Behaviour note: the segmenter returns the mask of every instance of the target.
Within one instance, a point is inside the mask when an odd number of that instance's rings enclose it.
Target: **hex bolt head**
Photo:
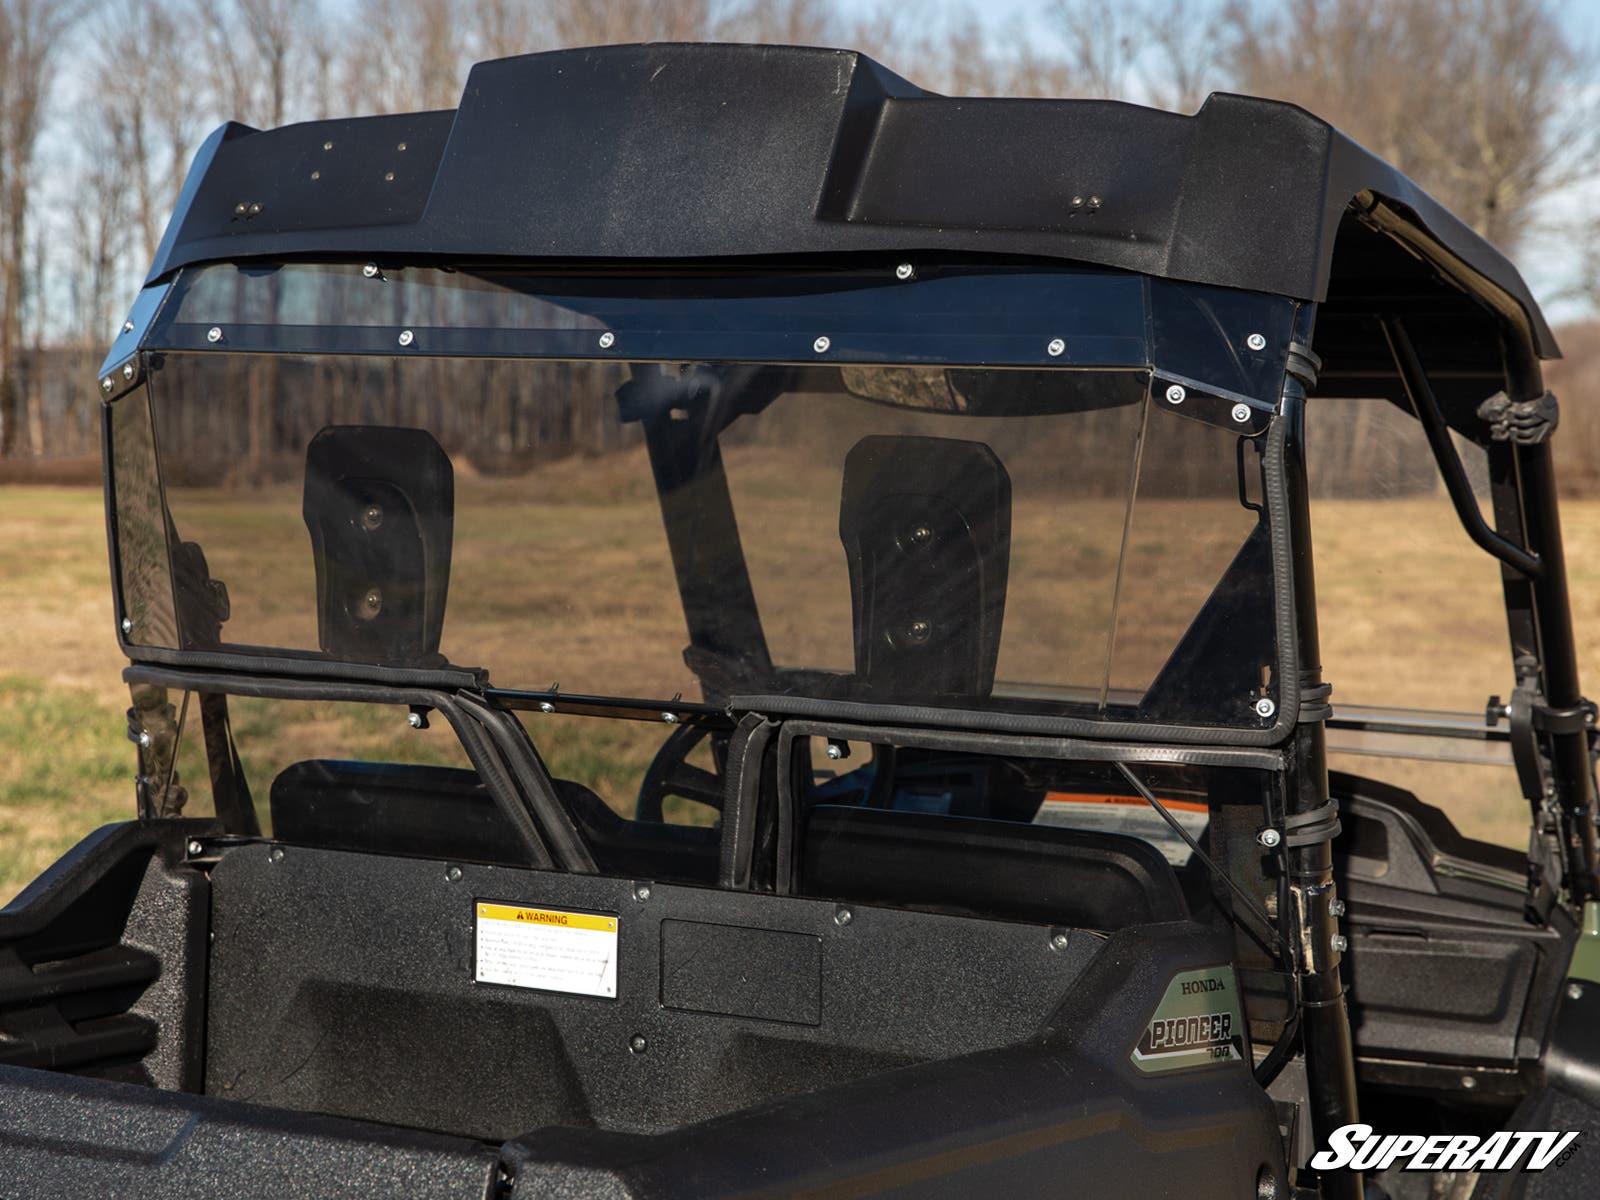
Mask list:
[[[147,731],[141,730],[137,736],[137,743],[141,748],[148,749],[153,745],[153,739],[151,734]]]
[[[1062,951],[1069,945],[1069,937],[1067,933],[1059,931],[1052,934],[1049,941],[1050,948],[1054,951]]]
[[[1260,845],[1269,849],[1275,848],[1282,842],[1282,835],[1278,829],[1269,827],[1260,831],[1257,836],[1257,840]]]
[[[833,741],[829,741],[826,746],[825,753],[827,758],[831,760],[842,760],[845,756],[845,751],[843,746],[838,743]]]
[[[415,712],[410,712],[407,716],[407,724],[414,729],[422,729],[424,726],[424,719],[421,713]]]
[[[379,267],[374,263],[368,263],[363,266],[362,271],[363,276],[368,279],[376,278],[380,274]]]
[[[1064,339],[1058,337],[1049,341],[1046,348],[1047,354],[1052,357],[1059,357],[1064,353],[1066,346]]]
[[[194,857],[201,855],[204,849],[203,844],[198,840],[192,839],[187,842],[187,852],[189,856]]]
[[[647,884],[641,883],[635,887],[634,892],[635,899],[640,902],[647,902],[651,896],[651,887]]]
[[[634,1034],[629,1040],[629,1048],[630,1052],[637,1055],[645,1053],[648,1049],[648,1041],[642,1034]]]
[[[1165,395],[1167,400],[1174,405],[1182,404],[1186,398],[1187,394],[1186,390],[1182,385],[1172,384],[1166,391]]]
[[[833,918],[835,923],[841,927],[849,925],[853,920],[853,911],[847,906],[839,906],[836,910]]]
[[[1233,406],[1231,410],[1232,419],[1237,423],[1245,423],[1249,421],[1251,416],[1251,409],[1246,405],[1242,403],[1238,403]]]
[[[403,347],[408,347],[413,344],[415,337],[413,330],[402,330],[398,337],[398,344]]]
[[[553,703],[547,701],[543,701],[538,704],[538,710],[544,714],[551,714],[555,713],[556,709]]]
[[[916,273],[913,264],[906,262],[899,263],[895,270],[895,275],[898,280],[905,281],[912,279]]]
[[[831,344],[831,340],[827,335],[816,337],[813,344],[813,351],[819,354],[826,353],[830,348]]]
[[[1344,901],[1340,899],[1332,899],[1329,903],[1329,913],[1334,917],[1343,917],[1346,911],[1346,906]]]
[[[271,863],[281,863],[284,858],[284,849],[280,846],[273,846],[269,852],[268,856]]]
[[[1566,990],[1566,994],[1568,998],[1575,1001],[1581,999],[1584,993],[1583,985],[1579,982],[1573,981],[1568,984]]]
[[[133,623],[132,619],[128,617],[124,617],[121,621],[121,629],[124,635],[131,634],[133,627]]]
[[[460,881],[462,877],[462,869],[458,866],[452,865],[447,868],[445,875],[447,881],[452,883]]]
[[[108,394],[114,389],[114,382],[111,377],[107,377],[102,380],[102,390]]]
[[[1277,711],[1275,702],[1269,697],[1264,696],[1256,700],[1253,707],[1256,714],[1263,719],[1271,719]]]
[[[122,374],[125,381],[132,381],[135,376],[135,367],[130,363],[123,366]]]
[[[1250,333],[1246,339],[1246,347],[1252,351],[1260,351],[1265,349],[1266,345],[1266,339],[1261,333]]]
[[[133,331],[135,327],[133,320],[126,320],[123,324],[122,329],[122,333],[128,333]]]
[[[672,725],[679,723],[679,718],[677,714],[669,711],[665,711],[660,714],[662,722]]]
[[[206,336],[208,342],[214,344],[223,340],[223,332],[220,327],[214,326],[208,329]]]
[[[598,338],[598,344],[601,349],[609,349],[614,345],[616,340],[615,335],[612,331],[605,331],[600,334]]]
[[[1330,937],[1330,944],[1332,949],[1336,952],[1342,953],[1348,949],[1348,940],[1343,934],[1335,934]]]

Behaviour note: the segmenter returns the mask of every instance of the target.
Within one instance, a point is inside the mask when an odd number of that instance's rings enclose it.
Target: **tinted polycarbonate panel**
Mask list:
[[[125,635],[131,643],[161,646],[177,646],[178,633],[174,607],[172,569],[148,395],[142,388],[119,399],[111,408],[111,478],[123,618],[130,623]]]
[[[399,346],[420,354],[633,359],[788,359],[807,362],[904,361],[1066,366],[1146,366],[1222,393],[1276,405],[1296,305],[1283,298],[1116,273],[1011,267],[919,267],[910,279],[900,279],[892,266],[733,275],[534,275],[509,269],[294,263],[243,267],[224,264],[184,272],[147,343],[148,347],[331,353],[394,353]]]
[[[1148,399],[1148,374],[1135,371],[166,354],[150,364],[161,458],[175,536],[203,551],[210,579],[190,579],[183,594],[232,600],[216,650],[290,654],[389,667],[482,667],[501,688],[721,704],[732,694],[763,694],[1139,720],[1141,691],[1167,662],[1182,664],[1181,677],[1153,690],[1162,720],[1260,724],[1225,671],[1203,604],[1232,558],[1231,585],[1255,604],[1234,615],[1225,648],[1255,679],[1272,664],[1271,582],[1265,558],[1240,551],[1263,542],[1265,527],[1226,490],[1237,485],[1238,440]],[[1120,624],[1132,657],[1124,668],[1111,632]]]

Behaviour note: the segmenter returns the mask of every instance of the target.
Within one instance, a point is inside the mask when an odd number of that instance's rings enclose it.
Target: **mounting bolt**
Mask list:
[[[648,1043],[646,1038],[640,1034],[634,1034],[629,1041],[629,1046],[630,1052],[636,1055],[645,1053],[648,1048]]]
[[[541,701],[538,705],[538,710],[544,714],[551,714],[555,713],[556,709],[554,704],[548,701]]]
[[[1282,835],[1278,829],[1269,827],[1260,831],[1257,836],[1258,843],[1264,847],[1270,849],[1276,848],[1282,842]]]
[[[615,335],[612,331],[603,331],[598,338],[598,344],[601,349],[609,349],[614,345],[616,340]]]
[[[111,377],[107,377],[102,380],[102,390],[108,394],[114,389],[114,382]]]
[[[398,337],[398,344],[403,347],[408,347],[414,343],[415,336],[412,330],[402,330]]]
[[[1187,393],[1184,387],[1177,384],[1172,384],[1167,390],[1165,394],[1168,401],[1175,405],[1182,404],[1186,398]]]
[[[849,925],[853,919],[853,911],[847,906],[840,905],[836,910],[833,918],[835,923],[841,927]]]
[[[137,743],[141,748],[148,749],[153,745],[153,739],[151,734],[147,731],[141,730],[137,736]]]
[[[1246,341],[1247,348],[1253,351],[1260,351],[1265,349],[1266,345],[1266,339],[1261,333],[1252,333],[1247,336]]]
[[[423,716],[420,712],[413,711],[408,713],[407,718],[407,724],[414,729],[421,729],[425,727],[425,720]]]
[[[448,882],[458,882],[462,877],[462,869],[458,866],[452,865],[447,868],[445,875]]]
[[[282,863],[284,856],[284,849],[280,846],[273,846],[269,852],[268,856],[271,863]]]
[[[651,887],[647,884],[641,883],[635,887],[634,892],[635,899],[640,902],[645,902],[649,900],[651,896]]]
[[[1251,416],[1251,409],[1246,405],[1242,403],[1238,403],[1233,406],[1231,410],[1232,419],[1237,423],[1245,423],[1249,421]]]
[[[135,327],[133,320],[126,320],[122,327],[122,333],[126,334],[133,331]]]
[[[1329,913],[1334,917],[1342,917],[1346,911],[1346,906],[1344,900],[1335,898],[1330,900],[1329,905]]]
[[[124,617],[121,621],[121,629],[124,635],[130,635],[133,629],[133,623],[132,619],[128,617]]]
[[[1051,340],[1047,345],[1046,350],[1048,355],[1052,357],[1059,357],[1064,353],[1066,346],[1064,339],[1058,337]]]
[[[194,857],[200,856],[204,850],[204,845],[198,840],[192,839],[187,842],[187,852],[189,856]]]
[[[831,345],[831,341],[829,337],[825,335],[817,337],[814,341],[813,346],[814,352],[819,354],[827,352]]]
[[[1330,938],[1330,946],[1336,952],[1342,953],[1348,949],[1348,940],[1343,934],[1333,934]]]
[[[123,366],[122,374],[125,381],[132,381],[135,375],[135,369],[131,362]]]
[[[1264,696],[1255,701],[1253,708],[1256,714],[1263,719],[1271,719],[1277,711],[1275,702],[1269,697]]]
[[[663,711],[660,715],[663,722],[672,725],[679,723],[679,718],[677,714],[669,711]]]
[[[380,273],[379,267],[374,263],[366,263],[362,269],[362,273],[365,278],[372,279],[378,277]]]
[[[1092,195],[1088,198],[1087,207],[1091,210],[1098,210],[1102,205],[1102,199],[1097,195]]]
[[[825,752],[827,758],[831,760],[843,760],[847,755],[847,750],[843,744],[833,740],[829,740],[826,745]]]
[[[907,281],[913,278],[915,274],[914,266],[908,262],[904,262],[897,265],[895,273],[897,279],[903,281]]]
[[[1477,1087],[1478,1081],[1476,1077],[1472,1075],[1463,1075],[1461,1078],[1461,1087],[1465,1090],[1472,1090]]]
[[[220,327],[214,326],[208,329],[206,337],[208,342],[214,344],[223,340],[223,332]]]
[[[1062,951],[1069,945],[1069,937],[1067,933],[1061,931],[1057,931],[1051,935],[1049,942],[1050,948],[1054,951]]]
[[[1566,994],[1568,998],[1575,1001],[1581,999],[1584,993],[1584,989],[1581,983],[1575,981],[1568,984],[1566,990]]]

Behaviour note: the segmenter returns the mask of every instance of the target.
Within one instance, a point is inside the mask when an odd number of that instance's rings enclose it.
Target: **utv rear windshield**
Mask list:
[[[1294,306],[1271,298],[1107,274],[957,270],[905,281],[883,271],[776,278],[531,278],[503,273],[297,264],[270,269],[211,267],[180,275],[144,342],[145,385],[110,405],[114,519],[126,639],[134,658],[256,661],[326,673],[474,671],[498,688],[671,707],[788,698],[1171,723],[1265,726],[1257,701],[1277,692],[1271,570],[1259,448],[1282,375]]]

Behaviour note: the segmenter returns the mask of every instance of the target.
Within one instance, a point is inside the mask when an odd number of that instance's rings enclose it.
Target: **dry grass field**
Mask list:
[[[639,462],[618,463],[620,473],[575,459],[542,470],[512,498],[502,480],[459,479],[457,545],[444,647],[454,660],[488,665],[504,685],[577,688],[629,681],[662,695],[694,691],[679,654],[685,638],[655,504]],[[89,830],[132,813],[133,750],[124,738],[126,695],[112,631],[103,515],[94,488],[0,486],[0,700],[6,712],[0,766],[0,902]],[[1442,497],[1426,496],[1382,504],[1319,501],[1315,529],[1326,669],[1338,701],[1480,711],[1487,694],[1511,686],[1496,571],[1465,539]],[[1118,527],[1114,501],[1079,504],[1069,521],[1044,509],[1017,511],[1003,678],[1093,679],[1103,661]],[[781,471],[733,452],[729,464],[752,571],[776,657],[785,662],[848,666],[849,610],[836,524],[787,519],[837,468],[828,462]],[[183,536],[204,542],[214,576],[228,580],[235,602],[230,637],[314,646],[310,572],[297,488],[241,494],[192,490],[171,497]],[[1238,540],[1237,507],[1152,501],[1136,518],[1118,628],[1115,683],[1144,683]],[[265,780],[289,761],[319,755],[459,762],[448,732],[407,729],[403,713],[327,705],[235,702],[236,730],[251,778]],[[1474,834],[1521,845],[1527,820],[1508,769],[1338,756],[1333,765],[1408,784]],[[657,725],[534,716],[531,727],[554,772],[592,786],[624,809],[663,733]],[[1578,501],[1564,509],[1581,651],[1591,679],[1600,668],[1600,501]],[[191,777],[204,778],[193,736],[181,762]],[[1075,610],[1064,619],[1060,597],[1071,592]]]

